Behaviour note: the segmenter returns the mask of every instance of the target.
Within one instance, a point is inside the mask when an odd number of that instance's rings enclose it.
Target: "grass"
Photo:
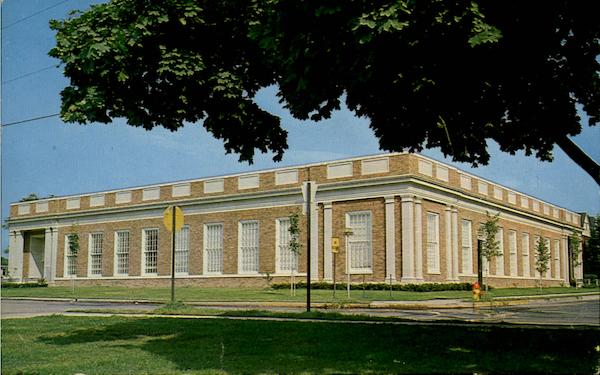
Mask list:
[[[424,325],[354,324],[209,319],[184,319],[111,317],[105,318],[53,316],[27,319],[8,319],[2,321],[2,374],[11,374],[155,374],[322,373],[562,373],[596,373],[600,354],[594,349],[600,342],[598,329],[544,329],[530,328],[431,326]]]
[[[299,289],[296,296],[290,296],[289,290],[273,290],[253,288],[212,288],[190,287],[177,287],[176,294],[177,299],[185,302],[198,301],[249,301],[302,302],[306,299],[305,289]],[[471,291],[463,291],[417,292],[393,291],[390,296],[390,291],[371,291],[351,290],[351,299],[347,299],[346,290],[337,290],[337,298],[333,299],[332,290],[312,290],[311,297],[314,302],[340,303],[361,302],[369,302],[375,300],[394,300],[417,301],[436,299],[471,299]],[[75,297],[80,298],[103,298],[129,300],[145,300],[170,301],[170,287],[142,288],[122,287],[116,286],[107,287],[97,286],[82,286],[76,288]],[[537,288],[517,288],[495,289],[490,293],[495,297],[590,292],[599,292],[600,288],[588,288],[582,289],[554,287],[552,288],[545,288],[541,291]],[[42,288],[2,289],[2,297],[54,297],[73,298],[71,287],[49,287]]]
[[[242,310],[244,309],[226,310],[194,307],[180,303],[174,304],[167,304],[153,310],[137,309],[112,309],[108,308],[98,309],[72,309],[67,312],[114,314],[118,315],[129,314],[162,315],[210,316],[231,317],[254,317],[277,318],[307,319],[330,320],[360,321],[406,322],[414,320],[395,317],[379,316],[373,316],[362,314],[341,313],[337,312],[319,311],[314,310],[310,312],[303,311],[299,312],[272,311],[252,309]]]

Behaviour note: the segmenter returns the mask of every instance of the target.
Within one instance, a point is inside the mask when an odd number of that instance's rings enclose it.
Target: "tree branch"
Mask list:
[[[556,142],[559,147],[577,164],[591,176],[600,187],[600,165],[595,161],[588,155],[566,135],[561,138],[559,138]]]

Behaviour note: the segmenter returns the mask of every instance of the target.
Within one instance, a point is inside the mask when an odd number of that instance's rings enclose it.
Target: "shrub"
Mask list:
[[[16,282],[3,282],[1,285],[2,288],[31,288],[42,287],[46,287],[49,285],[48,284],[45,280],[41,279],[36,282],[22,282],[24,283]]]
[[[468,282],[462,283],[433,283],[411,284],[392,284],[391,289],[394,291],[430,292],[435,291],[450,291],[454,290],[463,291],[471,290],[472,284]],[[390,290],[390,284],[384,283],[356,283],[349,286],[353,290]],[[333,283],[323,282],[311,282],[311,289],[332,290],[333,288]],[[276,283],[272,285],[272,289],[290,289],[290,283]],[[337,289],[342,290],[346,288],[346,283],[336,283]],[[298,282],[296,285],[297,288],[306,288],[306,282]]]

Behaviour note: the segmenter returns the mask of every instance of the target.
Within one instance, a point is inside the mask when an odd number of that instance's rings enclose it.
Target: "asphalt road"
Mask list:
[[[547,324],[568,326],[585,325],[592,325],[600,327],[600,304],[598,299],[580,301],[536,301],[523,305],[499,307],[492,307],[488,306],[476,309],[468,308],[411,310],[385,309],[358,309],[326,310],[349,314],[364,314],[378,316],[391,316],[419,321],[442,321],[453,320],[483,322],[502,322],[528,324]],[[160,305],[152,304],[118,303],[98,302],[37,301],[2,299],[0,306],[2,318],[21,318],[66,313],[70,310],[120,309],[152,310]],[[283,311],[303,311],[302,309],[286,308],[261,308],[265,309]],[[239,307],[225,306],[209,306],[220,310],[229,309],[239,309]]]

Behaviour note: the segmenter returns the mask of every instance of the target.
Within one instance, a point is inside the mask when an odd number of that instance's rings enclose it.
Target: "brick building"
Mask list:
[[[542,277],[548,285],[568,284],[570,278],[581,278],[581,267],[573,268],[569,261],[568,236],[585,228],[585,216],[526,195],[417,154],[394,153],[233,175],[62,197],[12,204],[8,222],[10,239],[9,270],[12,277],[19,280],[44,278],[55,284],[67,283],[73,278],[89,284],[167,285],[171,270],[171,236],[163,224],[162,216],[166,206],[177,204],[185,214],[185,227],[177,234],[175,262],[176,274],[180,284],[220,286],[242,286],[263,285],[267,273],[279,281],[287,281],[293,268],[299,276],[306,275],[306,212],[311,217],[311,275],[314,280],[331,281],[334,267],[339,278],[345,278],[347,265],[354,281],[393,282],[450,282],[475,280],[477,272],[477,232],[487,213],[500,212],[500,231],[498,237],[503,254],[489,263],[489,283],[496,286],[532,286],[536,279],[534,247],[540,237],[551,249],[550,271]],[[289,249],[289,215],[299,212],[303,250],[298,259]],[[340,238],[340,250],[334,265],[331,249],[332,238]],[[78,255],[72,254],[69,238],[75,232],[79,239]],[[311,187],[310,198],[306,193],[308,180]],[[351,228],[352,234],[345,236],[345,228]]]

